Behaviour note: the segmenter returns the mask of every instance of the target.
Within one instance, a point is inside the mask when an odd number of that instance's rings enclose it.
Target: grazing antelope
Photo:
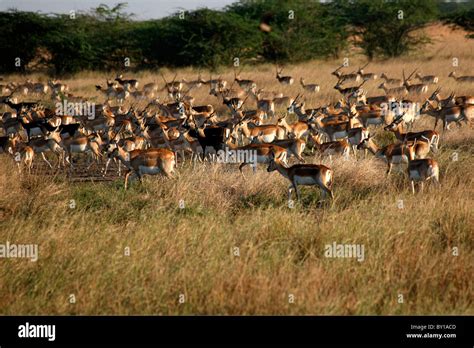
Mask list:
[[[383,129],[393,132],[398,140],[403,142],[408,141],[427,141],[434,152],[437,152],[438,148],[439,138],[439,133],[435,131],[431,130],[427,130],[418,132],[410,132],[404,133],[402,129],[402,124],[401,122],[403,118],[399,117],[393,121],[390,125],[388,125]]]
[[[387,85],[398,86],[403,86],[403,80],[395,78],[390,78],[384,73],[382,73],[381,76],[381,78],[385,80],[385,82]]]
[[[437,84],[439,80],[439,79],[437,76],[433,75],[428,75],[422,76],[418,71],[415,75],[415,77],[419,79],[423,84]]]
[[[291,85],[295,82],[294,81],[293,77],[289,76],[285,76],[281,75],[283,70],[283,68],[279,69],[276,66],[276,77],[279,83],[283,85]]]
[[[321,140],[322,133],[318,134],[311,134],[310,137],[317,151],[321,153],[321,155],[330,157],[329,158],[332,162],[332,155],[341,155],[347,159],[350,153],[351,147],[347,139],[327,142],[323,143]]]
[[[448,76],[453,78],[457,81],[455,82],[474,82],[474,76],[456,76],[456,74],[453,70]]]
[[[439,167],[437,161],[430,158],[426,158],[424,159],[418,159],[409,161],[407,170],[412,189],[413,194],[415,194],[415,182],[420,182],[421,186],[421,190],[423,193],[423,183],[433,178],[436,183],[439,187]]]
[[[277,170],[281,175],[290,181],[290,183],[288,190],[288,199],[291,200],[291,193],[293,189],[296,191],[297,199],[300,200],[300,193],[297,185],[316,185],[320,187],[323,193],[323,200],[328,193],[330,197],[333,198],[332,186],[333,182],[333,171],[328,167],[323,165],[309,164],[296,164],[290,167],[286,167],[283,162],[283,158],[282,154],[279,155],[271,152],[270,157],[270,162],[266,171],[271,172]]]
[[[388,166],[386,174],[389,175],[391,171],[393,164],[407,163],[409,159],[415,159],[415,152],[413,147],[406,144],[393,144],[380,148],[373,142],[371,134],[367,137],[357,146],[357,149],[367,149],[377,158],[385,160]]]
[[[474,121],[474,105],[470,105],[468,104],[460,106],[453,106],[443,107],[439,106],[436,108],[432,105],[429,99],[422,108],[421,113],[429,115],[435,118],[435,122],[434,129],[436,129],[437,124],[440,119],[443,123],[443,130],[449,130],[451,122],[456,122],[460,127],[461,121],[465,121],[466,123]]]
[[[300,81],[300,83],[303,88],[307,91],[312,92],[319,92],[320,90],[320,86],[317,84],[306,84],[304,79],[301,76]]]

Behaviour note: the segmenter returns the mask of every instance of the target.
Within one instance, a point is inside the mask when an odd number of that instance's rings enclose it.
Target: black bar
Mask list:
[[[337,345],[378,344],[429,346],[445,345],[450,347],[459,346],[472,347],[474,322],[473,317],[467,316],[411,316],[407,317],[397,316],[388,316],[336,317],[330,316],[280,317],[258,316],[251,317],[181,316],[177,317],[149,316],[120,317],[78,316],[63,317],[59,316],[0,316],[0,348],[30,345],[37,347],[41,345],[90,344],[138,345],[151,344],[225,344],[312,344]],[[55,338],[52,342],[45,338],[19,338],[19,327],[27,323],[37,325],[55,325]],[[455,334],[456,338],[407,338],[407,334]]]

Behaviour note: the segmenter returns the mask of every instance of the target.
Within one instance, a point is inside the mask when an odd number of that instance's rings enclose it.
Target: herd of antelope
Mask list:
[[[332,156],[343,156],[344,160],[357,159],[359,150],[364,150],[364,157],[370,153],[386,162],[388,176],[393,166],[407,162],[407,173],[414,194],[416,184],[432,180],[439,185],[439,165],[429,154],[436,154],[441,137],[435,126],[441,121],[444,130],[450,130],[451,125],[472,124],[474,120],[474,96],[441,95],[441,88],[436,88],[439,78],[433,75],[422,75],[415,70],[407,78],[403,72],[402,79],[388,77],[386,73],[379,75],[364,71],[367,65],[349,73],[342,73],[343,65],[331,73],[336,80],[334,88],[342,95],[337,102],[311,108],[307,107],[303,93],[320,93],[320,85],[283,74],[282,68],[276,67],[276,85],[291,85],[299,80],[302,92],[294,97],[258,88],[258,81],[242,79],[239,72],[234,71],[234,79],[230,82],[220,77],[205,79],[200,75],[194,81],[173,78],[170,82],[161,74],[164,84],[153,82],[141,87],[138,79],[126,79],[121,75],[106,81],[106,86],[96,85],[96,90],[104,101],[93,105],[92,115],[74,107],[60,112],[49,105],[66,100],[74,105],[89,103],[90,99],[73,95],[68,86],[58,81],[51,80],[46,84],[28,80],[24,83],[9,83],[0,85],[2,109],[0,151],[12,157],[17,162],[20,173],[30,172],[38,156],[50,167],[74,169],[79,157],[84,157],[88,169],[95,163],[105,176],[111,162],[115,162],[118,176],[125,168],[125,189],[134,178],[140,180],[145,175],[161,174],[172,178],[178,167],[188,160],[195,166],[199,162],[214,161],[218,152],[235,150],[256,152],[256,163],[266,164],[268,173],[275,170],[290,181],[288,192],[290,200],[292,191],[300,198],[299,185],[315,185],[320,187],[324,196],[333,197],[333,171],[327,165],[306,163],[305,159],[317,153],[321,156],[328,156],[332,165]],[[371,134],[376,127],[394,133],[397,142],[381,147]],[[192,95],[194,91],[205,86],[216,99],[216,104],[199,104]],[[420,117],[431,117],[435,120],[433,130],[409,131]],[[379,95],[368,97],[363,85],[376,80],[384,80],[377,87],[384,91]],[[453,72],[448,76],[460,83],[474,83],[474,76],[458,76]],[[156,96],[161,91],[165,91],[168,102]],[[244,107],[254,100],[256,107],[252,109]],[[414,102],[413,97],[424,99],[422,103]],[[289,166],[290,159],[299,163]],[[248,163],[241,163],[240,172]],[[24,101],[33,98],[37,101]]]

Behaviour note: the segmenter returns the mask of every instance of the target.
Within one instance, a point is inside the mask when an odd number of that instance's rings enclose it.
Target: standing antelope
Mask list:
[[[288,124],[285,119],[285,117],[283,117],[278,119],[277,124],[278,125],[284,127],[287,131],[289,137],[290,135],[294,138],[299,139],[308,135],[310,127],[309,127],[308,123],[302,121],[298,121],[292,124]]]
[[[290,181],[290,183],[288,190],[288,199],[291,200],[291,193],[293,189],[296,191],[297,199],[300,200],[300,193],[297,185],[316,185],[320,187],[323,193],[323,200],[328,193],[330,197],[333,198],[332,186],[333,182],[333,171],[328,167],[323,165],[309,164],[296,164],[290,167],[286,167],[282,161],[282,154],[278,155],[272,152],[270,156],[270,162],[267,171],[270,172],[277,170],[281,175]]]
[[[465,121],[466,123],[474,121],[474,105],[467,104],[460,106],[453,106],[443,107],[439,106],[436,108],[432,105],[430,101],[428,100],[420,112],[435,117],[436,121],[435,122],[434,129],[436,129],[437,124],[440,119],[443,123],[443,130],[450,130],[450,123],[455,122],[460,126],[461,125],[460,121]]]
[[[433,75],[428,75],[422,76],[418,71],[415,75],[415,77],[419,79],[423,84],[437,84],[439,79],[437,76]]]
[[[345,66],[343,65],[342,65],[330,74],[336,76],[341,84],[347,82],[359,82],[361,77],[359,73],[357,72],[355,72],[347,74],[343,74],[340,70],[341,69]]]
[[[321,153],[324,156],[328,156],[331,162],[332,160],[332,155],[341,155],[345,158],[349,158],[348,157],[350,153],[351,147],[347,139],[333,141],[322,143],[321,138],[322,134],[320,133],[315,135],[310,135],[310,139],[311,139],[317,151]]]
[[[240,76],[242,69],[237,73],[234,70],[234,81],[242,88],[246,90],[255,89],[257,88],[254,80],[245,79],[241,79]]]
[[[317,84],[306,84],[304,79],[301,76],[300,81],[300,83],[302,87],[306,90],[310,92],[319,92],[320,90],[320,86]]]
[[[400,86],[400,88],[403,84],[403,80],[395,78],[390,78],[384,73],[382,73],[381,76],[382,79],[384,79],[386,84],[396,86]]]
[[[384,82],[378,86],[379,89],[383,89],[387,96],[390,95],[404,95],[408,94],[408,90],[407,90],[406,86],[394,87],[391,88],[387,87],[385,82]]]
[[[453,71],[447,76],[449,77],[453,77],[456,81],[457,82],[474,82],[474,76],[461,76],[457,77],[455,72]]]
[[[435,131],[429,130],[422,131],[418,132],[412,132],[404,133],[402,130],[402,126],[401,122],[403,118],[399,117],[398,119],[394,120],[391,124],[386,126],[384,129],[393,132],[398,140],[403,142],[408,141],[427,141],[434,152],[438,150],[439,137],[439,133]]]
[[[407,172],[410,180],[413,194],[415,194],[415,182],[421,182],[421,191],[423,191],[423,182],[432,179],[436,182],[437,186],[439,186],[439,167],[437,161],[430,158],[423,159],[410,160],[408,166]]]
[[[281,75],[283,70],[283,68],[279,69],[276,66],[276,77],[280,84],[285,85],[291,85],[295,82],[294,81],[293,77],[289,76],[285,76]]]
[[[123,75],[119,75],[115,78],[115,82],[116,81],[126,89],[131,89],[129,88],[137,89],[139,84],[138,80],[134,79],[123,79]]]
[[[363,80],[375,80],[378,78],[377,74],[373,73],[364,73],[364,71],[363,69],[368,66],[369,63],[368,63],[361,68],[360,69],[360,66],[357,72],[359,74]]]
[[[428,89],[428,85],[424,83],[416,84],[410,84],[410,80],[413,75],[416,71],[416,69],[408,76],[410,77],[406,78],[403,70],[404,85],[409,93],[414,94],[418,94],[427,93]]]

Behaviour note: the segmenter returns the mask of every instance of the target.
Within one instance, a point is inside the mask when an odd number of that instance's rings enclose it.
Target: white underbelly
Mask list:
[[[274,141],[276,137],[275,135],[263,135],[259,138],[261,138],[262,142],[266,143],[270,143]]]

